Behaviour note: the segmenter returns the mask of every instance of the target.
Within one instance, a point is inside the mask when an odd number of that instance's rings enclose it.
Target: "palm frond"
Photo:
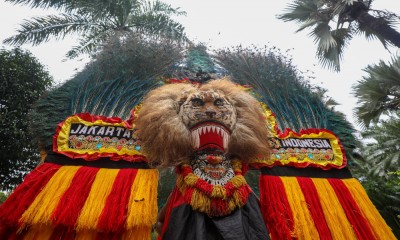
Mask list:
[[[328,32],[328,28],[325,26],[321,26],[321,30],[315,38],[316,42],[318,40],[317,56],[319,60],[323,67],[326,67],[333,70],[340,71],[340,63],[343,56],[343,52],[345,48],[348,44],[352,37],[350,32],[348,29],[344,28],[333,30]]]
[[[396,111],[400,109],[400,57],[395,57],[388,63],[381,61],[377,64],[368,66],[363,70],[368,74],[353,87],[355,96],[358,98],[357,106],[355,110],[355,114],[359,122],[361,122],[367,126],[372,122],[377,123],[382,114],[388,114],[392,111]]]
[[[368,161],[372,166],[370,170],[370,174],[375,175],[383,175],[389,170],[397,170],[400,163],[400,151],[399,153],[400,145],[398,140],[400,137],[400,121],[398,117],[396,117],[387,121],[381,121],[379,124],[372,127],[363,132],[363,138],[371,138],[375,140],[375,142],[367,144],[362,150],[365,156],[366,161]]]
[[[336,46],[337,44],[332,34],[331,29],[328,22],[319,22],[319,23],[313,30],[309,35],[313,37],[314,37],[314,42],[318,43],[318,51],[324,52]]]
[[[29,6],[33,8],[48,8],[52,7],[58,9],[62,8],[69,4],[69,2],[76,2],[74,1],[66,1],[48,0],[5,0],[6,2],[10,2],[14,4],[28,5]]]
[[[315,19],[314,17],[318,15],[318,6],[317,2],[313,1],[312,1],[297,0],[290,4],[289,4],[284,13],[277,16],[278,18],[284,21],[294,21],[300,23],[306,22],[310,20],[311,19]],[[317,19],[317,21],[319,20],[321,19]]]
[[[153,13],[167,15],[171,16],[172,15],[181,16],[185,16],[187,13],[179,8],[180,7],[176,8],[173,7],[169,4],[157,0],[153,1],[149,1],[143,2],[141,4],[141,12],[146,13]]]
[[[344,12],[345,12],[348,7],[353,5],[355,1],[356,2],[358,1],[356,0],[343,0],[341,1],[336,1],[332,9],[332,15],[340,15]]]
[[[108,0],[104,0],[100,1],[79,1],[75,4],[71,4],[66,8],[70,12],[76,11],[79,14],[90,16],[94,20],[98,19],[102,21],[106,20],[114,22],[109,26],[123,26],[131,13],[140,7],[139,1],[125,0],[118,1]]]
[[[326,102],[325,103],[326,106],[335,106],[340,105],[337,101],[331,98],[328,98]]]
[[[115,31],[105,28],[101,29],[99,29],[91,32],[82,38],[81,37],[79,45],[75,46],[70,50],[67,52],[66,57],[70,58],[71,59],[75,58],[82,54],[86,54],[93,53],[95,49],[100,47],[102,43],[108,41],[115,33]]]
[[[378,39],[386,49],[391,43],[389,40],[378,31],[376,31],[376,29],[370,27],[370,25],[364,24],[359,24],[358,30],[357,32],[358,34],[362,34],[364,35],[366,39],[370,40],[374,39]],[[376,18],[376,20],[380,25],[386,25],[392,28],[396,27],[395,26],[395,22],[393,20],[387,19],[384,17],[380,17]],[[377,24],[379,24],[378,23],[374,23]]]
[[[341,56],[345,45],[354,33],[363,33],[367,39],[376,38],[380,40],[385,48],[389,45],[400,46],[400,34],[393,25],[399,21],[398,15],[388,11],[375,11],[370,9],[371,1],[347,0],[319,1],[321,0],[296,0],[291,2],[285,12],[277,17],[284,21],[292,21],[298,23],[300,26],[297,32],[313,27],[312,31],[309,34],[314,40],[317,46],[317,55],[323,67],[334,70],[340,71]],[[339,33],[334,36],[334,31],[329,27],[336,23],[336,29]],[[370,15],[371,11],[376,16]],[[347,31],[346,34],[341,33]]]
[[[106,43],[111,35],[116,35],[120,32],[130,32],[134,31],[140,34],[146,34],[152,39],[171,38],[181,41],[188,42],[188,38],[185,34],[183,25],[173,20],[170,16],[177,15],[177,16],[187,14],[178,8],[174,8],[170,5],[159,1],[129,0],[111,1],[113,0],[95,1],[82,1],[78,0],[57,2],[53,1],[32,1],[28,0],[26,3],[38,7],[54,7],[63,10],[65,13],[58,16],[52,15],[44,17],[39,17],[32,20],[27,20],[21,25],[17,35],[7,38],[4,43],[19,45],[26,43],[31,43],[37,45],[47,41],[51,38],[60,39],[64,38],[67,34],[77,34],[86,36],[80,42],[81,46],[74,47],[67,55],[71,57],[75,57],[82,53],[88,53]],[[17,3],[22,3],[23,1],[16,0]]]
[[[157,15],[151,13],[147,14],[144,14],[132,17],[131,19],[130,26],[138,31],[138,32],[161,36],[178,40],[188,41],[188,39],[184,32],[184,27],[179,23],[173,20],[169,16],[163,15]]]
[[[322,22],[319,20],[313,19],[309,19],[305,21],[304,21],[296,31],[297,32],[299,32],[305,29],[305,28],[312,27],[312,26],[320,24]]]
[[[4,43],[14,45],[19,45],[31,42],[34,46],[50,40],[50,38],[62,39],[67,35],[73,33],[81,33],[98,28],[99,24],[88,21],[88,19],[81,15],[61,14],[60,16],[52,15],[47,16],[43,17],[36,17],[31,20],[27,20],[20,25],[21,29],[17,30],[18,34],[4,40]]]

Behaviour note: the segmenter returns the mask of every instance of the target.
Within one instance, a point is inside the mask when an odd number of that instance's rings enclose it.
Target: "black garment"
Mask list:
[[[173,208],[169,217],[168,226],[163,236],[163,240],[264,240],[269,239],[268,233],[260,210],[258,202],[254,194],[250,194],[246,204],[241,208],[236,210],[228,216],[213,218],[211,218],[204,214],[192,210],[191,205],[183,204]]]

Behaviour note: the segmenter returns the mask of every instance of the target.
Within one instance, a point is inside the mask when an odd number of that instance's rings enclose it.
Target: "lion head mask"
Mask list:
[[[137,118],[136,124],[144,153],[152,164],[168,166],[173,166],[183,162],[188,162],[192,154],[197,151],[207,149],[217,150],[232,158],[236,158],[246,162],[258,157],[267,156],[269,152],[268,139],[268,132],[259,102],[242,87],[236,85],[227,79],[214,80],[202,85],[195,85],[188,83],[168,84],[153,90],[145,97]]]

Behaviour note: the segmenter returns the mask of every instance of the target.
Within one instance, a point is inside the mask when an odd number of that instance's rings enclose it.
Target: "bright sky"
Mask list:
[[[344,113],[350,122],[354,122],[352,111],[356,104],[356,100],[351,93],[351,86],[361,79],[364,74],[363,70],[367,65],[377,63],[381,60],[389,61],[394,54],[400,53],[397,48],[392,48],[387,52],[378,40],[368,41],[361,37],[355,37],[345,51],[340,74],[325,69],[321,69],[315,56],[315,47],[312,39],[307,36],[308,30],[295,34],[297,27],[294,23],[286,22],[276,19],[276,15],[282,13],[291,0],[270,1],[262,0],[163,0],[187,12],[187,16],[178,19],[186,28],[187,33],[191,39],[209,44],[209,46],[217,48],[241,45],[275,46],[283,52],[288,51],[298,69],[304,72],[309,71],[314,72],[315,79],[312,83],[328,89],[328,95],[341,104],[335,108]],[[72,46],[77,44],[78,40],[71,37],[60,41],[53,41],[34,47],[27,45],[22,46],[30,50],[47,68],[56,81],[62,82],[70,78],[87,63],[87,58],[63,61],[66,53]],[[45,11],[8,3],[0,0],[0,41],[14,34],[22,20],[53,13],[49,10]],[[373,9],[387,9],[400,15],[400,2],[393,0],[374,0]],[[2,44],[2,47],[11,48],[9,47]]]

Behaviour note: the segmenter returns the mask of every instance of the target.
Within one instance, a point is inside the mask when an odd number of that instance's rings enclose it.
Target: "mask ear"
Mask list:
[[[180,112],[180,108],[184,103],[187,99],[188,97],[189,96],[186,96],[182,97],[176,104],[176,108],[178,114]]]
[[[154,165],[175,166],[184,160],[189,158],[192,149],[191,140],[191,134],[183,123],[179,116],[180,107],[190,92],[194,92],[196,89],[192,84],[168,84],[150,91],[143,101],[139,116],[136,121],[136,126],[138,130],[138,134],[141,141],[142,151],[149,160],[150,164]]]

